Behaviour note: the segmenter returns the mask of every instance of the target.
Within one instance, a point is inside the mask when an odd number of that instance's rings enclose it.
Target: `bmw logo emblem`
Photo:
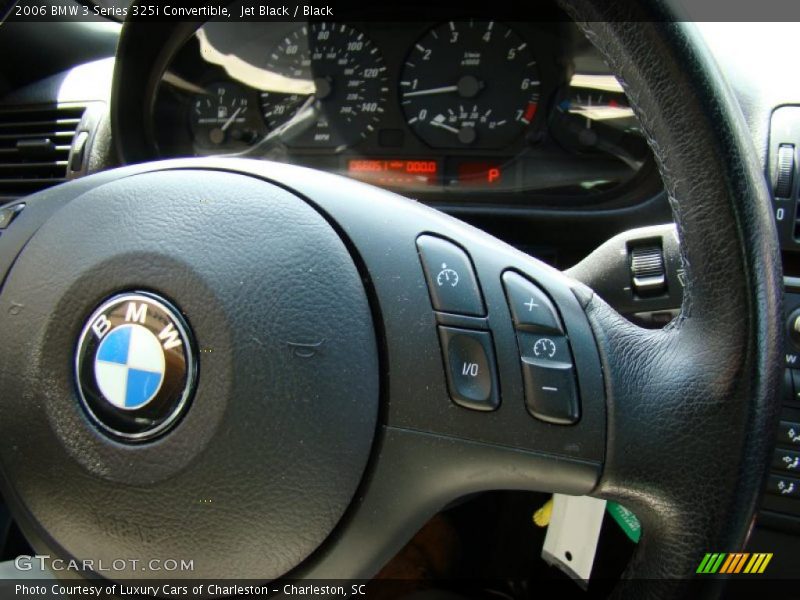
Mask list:
[[[134,292],[116,295],[100,305],[88,319],[79,339],[75,362],[77,386],[82,403],[91,421],[107,434],[128,441],[145,441],[164,433],[179,420],[189,403],[196,379],[196,364],[193,340],[188,325],[176,308],[165,300],[149,292]]]

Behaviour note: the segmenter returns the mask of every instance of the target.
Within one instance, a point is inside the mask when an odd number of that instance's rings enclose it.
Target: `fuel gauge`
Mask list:
[[[240,86],[230,82],[212,84],[206,88],[204,93],[197,94],[193,99],[191,104],[190,123],[196,148],[217,152],[243,149],[254,144],[263,133],[263,129],[257,109],[252,109],[249,94]]]

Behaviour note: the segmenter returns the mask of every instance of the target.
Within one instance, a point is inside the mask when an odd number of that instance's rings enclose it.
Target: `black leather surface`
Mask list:
[[[171,572],[169,577],[274,579],[300,563],[329,534],[350,503],[369,456],[378,413],[378,364],[374,326],[360,274],[339,237],[319,213],[291,193],[252,177],[187,169],[125,177],[87,192],[59,210],[37,231],[16,263],[0,295],[0,456],[5,479],[4,498],[18,500],[17,514],[63,556],[111,562],[116,559],[193,559],[194,571]],[[73,370],[75,345],[87,318],[103,299],[122,290],[153,290],[177,304],[193,330],[200,352],[197,390],[187,414],[166,437],[134,446],[111,441],[89,422],[78,401]],[[317,344],[314,357],[298,356],[291,343]],[[148,577],[129,566],[114,577]]]
[[[604,5],[578,0],[569,7],[622,80],[654,150],[678,223],[688,280],[681,317],[664,331],[645,331],[630,325],[587,289],[580,293],[598,340],[606,375],[609,427],[607,464],[596,494],[621,501],[641,517],[644,536],[617,594],[631,598],[678,597],[690,592],[714,593],[691,579],[704,552],[739,550],[744,542],[761,488],[774,431],[777,402],[776,385],[781,362],[781,268],[765,182],[738,108],[690,25],[664,21],[670,15],[659,2],[632,9],[627,4]],[[685,577],[667,584],[653,581]]]

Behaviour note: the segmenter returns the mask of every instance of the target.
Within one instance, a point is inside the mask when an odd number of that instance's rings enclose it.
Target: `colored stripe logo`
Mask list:
[[[773,557],[773,553],[706,553],[696,571],[699,574],[763,574],[767,566]]]

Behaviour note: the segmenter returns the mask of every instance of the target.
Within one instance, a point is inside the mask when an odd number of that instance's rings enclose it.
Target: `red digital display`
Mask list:
[[[429,185],[438,183],[437,178],[439,167],[438,162],[434,160],[380,159],[350,159],[347,165],[347,174],[353,177],[373,184],[385,186],[400,186]]]
[[[485,161],[465,161],[458,164],[457,169],[457,177],[459,184],[466,185],[474,185],[493,186],[501,183],[503,176],[502,164]]]

